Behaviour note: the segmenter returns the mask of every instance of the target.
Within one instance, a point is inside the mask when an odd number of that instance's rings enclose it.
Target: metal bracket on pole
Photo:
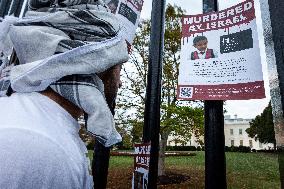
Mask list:
[[[149,171],[148,184],[148,188],[153,189],[157,188],[158,165],[159,149],[159,143],[160,121],[160,112],[161,90],[162,68],[163,55],[164,35],[165,6],[167,0],[153,0],[152,4],[151,23],[151,36],[149,54],[149,62],[147,82],[146,97],[145,110],[144,123],[143,138],[143,142],[146,143],[151,142],[150,160]]]
[[[205,101],[204,110],[205,108],[205,189],[223,189],[227,188],[226,175],[226,167],[225,148],[224,125],[223,105],[223,101]],[[218,11],[218,0],[203,0],[203,13]]]

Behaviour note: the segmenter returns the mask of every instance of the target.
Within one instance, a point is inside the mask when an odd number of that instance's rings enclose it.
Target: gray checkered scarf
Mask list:
[[[10,17],[5,18],[0,24],[0,50],[6,55],[10,55],[12,47],[15,50],[20,64],[15,66],[9,66],[3,63],[0,68],[1,73],[0,84],[0,95],[4,96],[9,85],[15,92],[28,92],[45,90],[49,86],[55,91],[84,110],[88,115],[87,126],[87,130],[91,133],[105,146],[110,146],[121,141],[121,137],[115,129],[113,117],[107,105],[104,94],[104,87],[102,82],[96,74],[102,72],[115,65],[123,63],[128,60],[127,46],[124,40],[118,37],[120,29],[119,20],[106,7],[100,0],[68,0],[57,2],[34,0],[29,1],[30,9],[27,13],[25,17],[21,19]]]

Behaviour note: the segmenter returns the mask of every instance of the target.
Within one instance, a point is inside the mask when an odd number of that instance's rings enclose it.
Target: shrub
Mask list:
[[[194,146],[167,146],[166,149],[166,151],[195,151],[198,149]]]
[[[87,150],[94,150],[95,146],[95,140],[91,140],[93,141],[89,141],[89,144],[88,142],[86,146]]]
[[[231,147],[225,146],[225,152],[231,152]]]
[[[251,152],[251,148],[246,146],[239,146],[238,148],[238,152],[241,152],[246,153]]]
[[[272,153],[277,152],[275,150],[271,149],[264,149],[260,150],[257,150],[257,152],[270,153]]]
[[[202,149],[199,145],[196,149],[198,151],[202,151]]]
[[[241,152],[246,153],[251,152],[251,148],[246,146],[238,146],[240,147],[234,146],[230,146],[232,147],[225,146],[225,151],[228,152]]]
[[[119,143],[114,146],[119,150],[133,150],[133,146],[125,145],[124,145],[123,141]]]

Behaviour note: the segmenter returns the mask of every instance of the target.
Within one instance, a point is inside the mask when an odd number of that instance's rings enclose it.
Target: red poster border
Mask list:
[[[235,84],[231,84],[209,85],[178,85],[177,95],[177,99],[180,100],[243,100],[256,99],[260,99],[265,98],[264,81],[258,81],[254,82],[242,83]],[[180,88],[182,87],[193,87],[193,91],[192,98],[180,98],[179,93],[180,95]],[[216,93],[213,97],[212,90],[217,92],[219,90],[220,92],[220,90],[224,91],[224,94],[222,95]],[[236,93],[237,90],[241,90],[242,89],[243,90],[248,88],[249,92],[242,92]],[[196,88],[203,90],[203,94],[199,94],[196,90]],[[230,90],[233,89],[235,90]]]

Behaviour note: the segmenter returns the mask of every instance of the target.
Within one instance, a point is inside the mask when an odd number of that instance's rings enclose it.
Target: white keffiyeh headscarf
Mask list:
[[[6,56],[11,53],[12,47],[16,52],[20,64],[15,66],[9,66],[2,64],[0,68],[1,73],[0,84],[0,95],[4,96],[9,85],[16,92],[28,92],[45,90],[49,86],[58,93],[84,110],[88,115],[88,131],[97,137],[98,141],[107,147],[121,141],[121,137],[115,129],[113,117],[106,103],[103,84],[96,74],[104,71],[113,66],[126,62],[128,59],[127,46],[125,40],[118,37],[120,30],[120,21],[106,7],[100,0],[68,0],[57,2],[34,0],[30,0],[29,4],[31,10],[27,12],[26,16],[21,19],[10,17],[5,18],[0,25],[0,49]]]

